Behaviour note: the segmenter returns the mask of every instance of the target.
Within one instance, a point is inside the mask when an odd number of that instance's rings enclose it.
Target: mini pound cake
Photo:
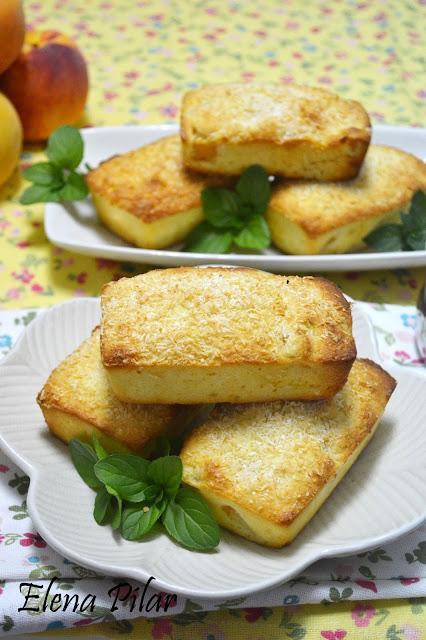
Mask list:
[[[183,481],[200,491],[209,504],[219,524],[252,541],[271,547],[280,547],[291,542],[313,516],[343,477],[371,438],[396,384],[392,377],[377,365],[367,360],[356,360],[343,389],[332,400],[311,402],[279,402],[232,405],[217,405],[206,422],[191,432],[180,454],[183,464]]]
[[[379,225],[392,222],[400,222],[400,213],[408,208],[412,197],[417,189],[426,189],[426,165],[423,161],[404,151],[387,146],[371,145],[359,174],[354,180],[327,184],[297,181],[284,182],[276,187],[272,195],[266,216],[274,244],[282,251],[293,254],[341,253],[362,248],[364,237]]]
[[[189,232],[203,219],[201,204],[201,192],[204,187],[224,184],[224,178],[215,176],[206,178],[185,169],[182,163],[180,139],[178,135],[166,137],[133,151],[110,158],[88,173],[87,184],[100,219],[109,229],[132,244],[142,248],[159,249],[169,246],[184,239]]]
[[[193,408],[173,406],[159,406],[139,405],[123,403],[112,393],[100,356],[100,331],[97,327],[88,339],[54,369],[38,396],[37,400],[49,428],[54,435],[67,442],[74,438],[89,440],[94,430],[105,444],[113,444],[115,448],[136,451],[140,451],[156,437],[162,435],[171,435],[184,429],[194,412]]]
[[[251,269],[209,267],[155,270],[135,277],[107,284],[102,291],[101,354],[114,393],[123,401],[145,403],[175,403],[184,404],[226,402],[250,402],[280,399],[302,399],[325,398],[334,395],[344,384],[356,354],[351,328],[351,314],[349,304],[335,285],[321,278],[305,277],[284,277]]]
[[[370,141],[371,133],[369,117],[360,103],[342,98],[326,90],[299,85],[261,84],[225,84],[209,85],[187,92],[183,97],[181,113],[181,132],[184,162],[187,167],[203,172],[238,175],[255,162],[272,174],[292,178],[303,178],[321,181],[345,180],[357,175]]]

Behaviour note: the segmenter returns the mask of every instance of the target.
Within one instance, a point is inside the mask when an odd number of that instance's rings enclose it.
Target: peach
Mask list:
[[[47,139],[52,131],[63,124],[75,124],[82,115],[88,92],[88,75],[85,60],[72,39],[56,31],[27,31],[24,44],[19,56],[0,78],[0,90],[6,94],[14,105],[22,120],[25,141],[39,141]]]
[[[1,125],[0,130],[0,186],[10,177],[18,162],[22,144],[22,129],[20,121],[16,112],[13,106],[7,98],[0,93],[0,121]]]
[[[16,59],[20,52],[24,40],[25,26],[22,4],[20,0],[2,0],[0,3],[0,33],[2,36],[0,39],[0,74]]]

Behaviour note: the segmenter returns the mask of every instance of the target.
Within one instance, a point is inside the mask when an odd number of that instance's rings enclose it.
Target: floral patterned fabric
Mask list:
[[[138,613],[130,611],[128,603],[118,604],[118,611],[110,612],[112,601],[107,592],[120,580],[103,576],[67,560],[48,547],[33,527],[25,505],[29,479],[0,451],[0,633],[7,634],[14,629],[28,632],[70,627],[75,628],[102,621],[110,623],[102,631],[137,633],[144,632],[150,639],[202,637],[213,639],[241,637],[228,634],[233,622],[240,629],[256,623],[256,633],[261,634],[259,627],[292,638],[316,637],[337,640],[354,637],[383,638],[390,640],[420,638],[421,621],[426,626],[426,609],[422,605],[426,592],[426,524],[395,542],[353,556],[319,561],[292,580],[267,592],[220,602],[208,602],[178,597],[170,618],[159,612],[155,621],[147,622],[136,620]],[[424,371],[424,360],[418,356],[414,344],[415,308],[364,303],[363,308],[368,314],[374,327],[378,350],[385,366],[391,363]],[[25,591],[20,593],[20,583],[24,581],[37,582],[40,597],[44,596],[51,578],[57,579],[49,597],[55,594],[77,594],[81,602],[87,594],[96,594],[96,609],[92,612],[71,612],[17,613],[18,606],[22,606]],[[0,312],[0,352],[3,356],[11,349],[19,334],[40,311],[34,309]],[[405,598],[409,604],[404,607],[404,625],[397,616],[399,627],[390,615],[398,609],[391,603],[379,603],[382,598]],[[321,616],[312,618],[317,637],[306,623],[310,603],[321,603]],[[334,624],[334,617],[326,624],[321,621],[331,610],[342,617],[341,625]],[[353,635],[367,628],[369,636]],[[194,635],[182,635],[186,625]]]
[[[425,0],[322,0],[314,3],[291,0],[69,0],[24,0],[27,23],[34,28],[61,29],[76,39],[89,64],[91,87],[89,102],[82,126],[177,122],[181,92],[203,82],[260,80],[290,83],[294,81],[327,87],[364,103],[374,123],[423,126],[425,96],[422,28],[425,12]],[[357,557],[319,563],[305,572],[305,576],[267,595],[268,602],[249,597],[246,601],[223,603],[218,611],[204,611],[199,603],[179,599],[171,617],[131,620],[125,607],[114,615],[106,606],[106,587],[111,581],[70,563],[48,548],[33,528],[24,503],[29,480],[5,457],[0,459],[0,630],[3,635],[36,630],[56,636],[65,625],[67,636],[147,638],[185,640],[273,640],[277,638],[343,640],[422,640],[426,630],[425,581],[425,532],[422,528],[398,542]],[[143,266],[81,256],[50,246],[43,231],[43,206],[20,207],[17,200],[24,186],[18,172],[0,190],[0,309],[22,309],[22,313],[0,313],[0,353],[8,352],[19,330],[32,320],[37,310],[23,311],[29,307],[43,307],[74,296],[98,295],[102,285],[113,278],[143,272]],[[352,297],[371,302],[413,304],[426,269],[403,269],[376,272],[329,274]],[[31,579],[45,586],[51,577],[57,577],[59,593],[99,593],[98,609],[92,615],[16,614],[19,581]],[[378,305],[370,309],[382,357],[406,366],[420,367],[412,342],[413,308],[394,310]],[[23,152],[21,167],[43,158],[42,149],[34,146]]]
[[[27,24],[36,29],[60,29],[74,37],[88,61],[91,83],[89,102],[83,125],[143,124],[177,122],[181,93],[199,83],[229,81],[272,81],[286,84],[298,82],[329,88],[344,96],[360,100],[368,110],[373,123],[424,126],[425,98],[422,29],[426,13],[424,0],[326,0],[315,2],[298,2],[294,0],[167,0],[25,0]],[[42,306],[74,296],[98,294],[103,283],[121,275],[132,275],[144,269],[139,266],[80,256],[53,247],[47,242],[43,229],[43,206],[19,206],[18,199],[23,185],[17,173],[0,191],[0,306],[7,308]],[[413,303],[420,283],[425,279],[426,269],[401,269],[381,272],[329,274],[353,298],[378,302]],[[39,149],[33,147],[22,154],[22,167],[42,157]]]

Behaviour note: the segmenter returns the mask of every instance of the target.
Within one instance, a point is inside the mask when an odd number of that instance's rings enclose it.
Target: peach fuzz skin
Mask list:
[[[0,74],[6,70],[18,56],[24,40],[25,28],[25,24],[22,3],[20,0],[0,0],[0,34],[7,34],[7,37],[0,37]]]
[[[22,122],[25,140],[32,142],[45,140],[53,130],[62,125],[76,123],[82,114],[88,93],[88,75],[85,60],[73,41],[66,36],[56,31],[30,31],[26,33],[23,47],[19,56],[11,66],[0,78],[0,90],[4,92],[15,106]]]

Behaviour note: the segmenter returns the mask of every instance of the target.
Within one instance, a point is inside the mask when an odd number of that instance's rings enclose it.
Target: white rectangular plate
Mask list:
[[[426,251],[373,253],[369,252],[335,255],[295,256],[283,254],[272,248],[256,254],[223,254],[187,253],[180,250],[178,246],[165,250],[152,250],[135,248],[109,231],[99,222],[93,204],[88,200],[83,202],[68,205],[53,203],[46,204],[45,219],[45,230],[48,238],[53,244],[78,253],[108,258],[121,261],[142,263],[163,266],[173,266],[203,264],[228,264],[253,267],[274,272],[305,272],[361,270],[426,266]],[[177,125],[147,126],[132,126],[100,127],[82,130],[85,146],[84,161],[95,167],[102,161],[115,154],[120,154],[149,143],[178,131]],[[426,157],[426,129],[377,125],[373,129],[373,142],[398,147],[422,158]]]
[[[383,544],[417,527],[426,517],[426,483],[424,409],[426,382],[421,374],[401,368],[397,369],[398,384],[374,437],[340,484],[293,543],[282,549],[268,549],[224,531],[218,550],[209,553],[193,552],[176,545],[165,533],[149,536],[141,542],[126,541],[115,534],[110,527],[97,526],[92,516],[94,492],[83,483],[73,466],[66,446],[49,433],[35,398],[53,368],[83,341],[99,321],[99,300],[87,298],[68,302],[51,308],[32,322],[14,349],[0,365],[0,446],[31,478],[28,499],[29,512],[37,529],[46,541],[63,556],[106,574],[125,576],[146,582],[153,575],[159,588],[189,596],[224,599],[246,595],[287,581],[313,562],[321,558],[357,553]],[[354,334],[359,356],[378,360],[369,321],[356,303],[353,308]]]

